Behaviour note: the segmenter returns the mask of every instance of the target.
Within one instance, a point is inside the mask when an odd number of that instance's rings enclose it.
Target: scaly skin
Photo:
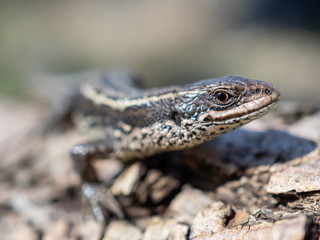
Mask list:
[[[93,140],[73,147],[71,151],[72,158],[83,182],[83,192],[91,204],[97,219],[102,222],[106,221],[101,209],[101,205],[108,206],[108,210],[116,214],[119,218],[123,217],[120,207],[116,204],[109,206],[111,201],[102,203],[101,197],[112,199],[111,202],[115,203],[114,199],[91,184],[97,181],[95,171],[89,162],[95,159],[113,157],[126,161],[141,159],[162,152],[189,148],[207,141],[241,126],[266,114],[277,105],[280,94],[276,87],[266,82],[248,79],[238,76],[229,76],[216,79],[210,79],[183,86],[174,86],[165,88],[146,90],[139,89],[134,84],[130,76],[120,73],[114,73],[110,75],[103,75],[94,80],[89,81],[82,86],[74,111],[74,118],[80,129],[90,135]]]

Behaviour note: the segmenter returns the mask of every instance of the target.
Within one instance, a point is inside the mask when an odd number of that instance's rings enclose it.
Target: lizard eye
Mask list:
[[[218,91],[214,93],[214,97],[216,101],[216,102],[221,103],[226,103],[230,97],[230,94],[225,91]]]

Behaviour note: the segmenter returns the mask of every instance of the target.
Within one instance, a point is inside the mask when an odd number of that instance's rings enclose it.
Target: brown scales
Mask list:
[[[99,221],[105,222],[105,216],[102,210],[104,208],[121,218],[123,214],[120,207],[114,206],[110,208],[107,203],[102,203],[97,200],[102,194],[93,183],[97,181],[94,170],[91,165],[92,160],[99,158],[115,157],[124,161],[129,161],[135,159],[141,159],[162,152],[192,147],[225,133],[264,115],[276,106],[280,93],[275,87],[268,83],[262,81],[252,80],[237,76],[231,76],[205,80],[189,85],[147,90],[142,90],[136,87],[129,75],[121,74],[110,74],[84,84],[81,89],[80,100],[75,108],[76,119],[80,127],[86,125],[86,132],[91,132],[97,133],[97,139],[72,147],[71,156],[84,184],[83,193],[90,203],[94,210],[95,216]],[[88,194],[88,188],[97,194]]]

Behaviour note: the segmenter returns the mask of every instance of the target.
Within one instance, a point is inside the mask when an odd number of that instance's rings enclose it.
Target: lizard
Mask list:
[[[203,80],[191,84],[149,89],[142,89],[138,87],[134,77],[128,73],[119,71],[107,74],[102,73],[95,76],[81,84],[79,92],[74,99],[71,110],[72,118],[78,128],[90,137],[89,141],[71,147],[70,154],[76,170],[80,176],[82,183],[82,194],[89,202],[97,222],[106,223],[107,216],[104,209],[121,219],[124,215],[119,204],[109,191],[97,184],[98,180],[91,162],[97,159],[117,158],[126,163],[143,159],[158,153],[179,150],[193,147],[239,127],[266,114],[277,106],[280,95],[279,90],[271,84],[264,81],[253,80],[238,76],[228,76]]]

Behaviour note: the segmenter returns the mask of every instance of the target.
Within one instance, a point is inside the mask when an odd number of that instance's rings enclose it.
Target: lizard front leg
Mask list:
[[[99,158],[107,158],[113,150],[106,141],[98,140],[77,145],[72,147],[70,153],[76,170],[80,176],[82,183],[82,194],[85,199],[87,199],[91,207],[95,217],[98,222],[105,224],[107,223],[107,219],[110,214],[114,215],[120,219],[124,219],[124,215],[120,205],[113,195],[106,187],[99,184],[97,178],[96,173],[92,165],[92,161]]]

